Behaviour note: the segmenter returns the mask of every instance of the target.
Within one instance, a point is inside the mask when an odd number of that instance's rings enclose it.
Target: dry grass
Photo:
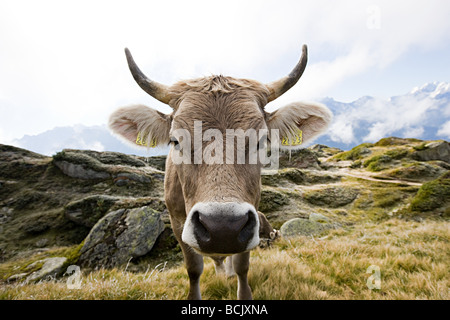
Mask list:
[[[264,250],[259,249],[252,252],[249,279],[255,299],[450,299],[449,284],[450,249],[449,242],[449,222],[428,220],[418,222],[393,219],[377,223],[372,222],[356,226],[349,230],[339,229],[331,231],[325,238],[302,237],[289,240],[285,239],[278,241],[272,248]],[[97,271],[82,275],[81,289],[67,289],[66,279],[33,284],[4,284],[0,286],[0,299],[184,299],[187,294],[188,277],[183,266],[166,269],[162,264],[144,273],[133,273],[118,269]],[[203,299],[236,299],[236,278],[228,279],[224,276],[216,276],[212,260],[205,258],[205,270],[200,281]],[[365,273],[370,265],[379,266],[381,273],[381,288],[370,290],[367,285],[367,280],[373,274]]]

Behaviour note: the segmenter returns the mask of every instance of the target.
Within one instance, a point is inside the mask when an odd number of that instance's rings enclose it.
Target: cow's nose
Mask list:
[[[251,236],[247,231],[251,227],[251,223],[249,223],[249,217],[250,213],[248,212],[240,216],[222,217],[218,219],[216,217],[202,213],[202,212],[197,211],[193,213],[193,218],[199,231],[200,238],[203,242],[207,242],[211,240],[211,238],[221,238],[226,239],[226,237],[233,238],[237,238],[241,242],[248,241],[249,236]]]
[[[194,229],[194,233],[197,240],[198,244],[202,251],[206,252],[221,253],[234,253],[244,251],[248,242],[253,235],[253,229],[255,222],[251,212],[248,211],[242,215],[236,216],[230,216],[219,214],[212,215],[198,211],[193,212],[192,219]]]
[[[241,207],[235,206],[236,210],[231,211],[229,207],[227,207],[222,204],[215,206],[210,205],[206,206],[197,206],[196,210],[193,210],[189,216],[189,222],[183,233],[185,235],[189,232],[193,233],[193,237],[185,237],[188,241],[193,238],[195,240],[188,244],[205,253],[230,254],[242,252],[250,249],[259,243],[259,237],[258,233],[259,227],[259,220],[253,205],[250,210],[249,207]]]

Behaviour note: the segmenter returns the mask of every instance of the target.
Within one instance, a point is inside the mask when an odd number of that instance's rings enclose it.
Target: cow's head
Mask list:
[[[173,110],[172,114],[167,115],[142,105],[129,106],[117,110],[111,115],[109,125],[112,130],[132,143],[150,146],[172,144],[166,166],[166,202],[170,211],[182,211],[182,218],[171,213],[172,218],[182,221],[182,240],[201,253],[212,254],[234,254],[252,249],[259,244],[259,221],[257,210],[260,198],[260,183],[261,163],[249,161],[252,153],[266,147],[264,136],[257,132],[271,132],[276,128],[279,133],[278,138],[287,141],[298,140],[298,132],[302,133],[303,144],[324,131],[331,120],[332,114],[325,106],[315,103],[293,103],[270,113],[264,110],[265,105],[279,97],[293,86],[301,76],[306,66],[308,49],[303,45],[303,53],[299,62],[289,75],[269,84],[263,84],[258,81],[220,76],[214,76],[179,82],[171,86],[166,86],[149,79],[139,70],[127,48],[126,53],[129,67],[134,78],[141,88],[156,99],[171,106]],[[248,135],[239,146],[238,137],[229,139],[231,132],[236,132],[246,133],[253,130],[257,135],[256,141]],[[182,194],[175,195],[169,189],[180,185]],[[244,149],[245,162],[237,161],[238,153]],[[294,149],[300,146],[286,146],[280,142],[281,147]],[[173,161],[181,156],[187,161]],[[182,203],[174,203],[176,196]]]

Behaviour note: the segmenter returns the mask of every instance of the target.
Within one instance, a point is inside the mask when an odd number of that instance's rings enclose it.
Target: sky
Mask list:
[[[169,85],[179,80],[218,74],[254,79],[267,83],[287,75],[300,58],[302,44],[308,44],[309,59],[307,68],[299,83],[284,95],[267,106],[269,112],[293,101],[309,101],[329,97],[339,101],[350,102],[367,95],[385,99],[408,92],[413,88],[434,81],[450,81],[450,2],[446,0],[406,1],[320,1],[277,0],[177,1],[96,0],[60,1],[0,0],[0,143],[7,143],[26,135],[34,135],[56,127],[82,124],[88,126],[105,124],[110,114],[118,107],[131,104],[144,104],[170,114],[171,108],[150,97],[138,87],[129,73],[123,49],[128,46],[141,70],[152,79]]]

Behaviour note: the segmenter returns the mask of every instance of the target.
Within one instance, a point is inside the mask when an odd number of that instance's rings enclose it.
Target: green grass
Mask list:
[[[333,230],[325,237],[317,239],[310,237],[302,237],[278,240],[270,249],[259,249],[252,251],[249,281],[255,299],[450,299],[448,268],[450,256],[449,222],[441,220],[437,221],[429,219],[420,222],[392,219],[378,223],[370,222],[358,224],[351,228]],[[123,269],[101,270],[89,272],[82,270],[81,289],[67,289],[66,278],[34,284],[11,284],[3,283],[0,287],[0,299],[185,299],[188,289],[188,279],[186,271],[182,265],[166,269],[163,263],[144,272],[133,273]],[[205,269],[201,279],[201,291],[204,299],[236,299],[237,278],[229,279],[222,275],[216,275],[212,260],[205,258]],[[366,271],[370,265],[379,266],[381,274],[381,289],[368,289],[367,282],[371,274]]]
[[[369,148],[373,146],[373,144],[369,143],[364,143],[362,144],[357,146],[348,151],[341,152],[336,155],[332,157],[332,159],[337,160],[357,160],[362,158],[364,153],[367,153],[367,148]]]
[[[370,171],[377,172],[385,169],[388,168],[388,164],[393,160],[390,156],[383,154],[380,155],[376,155],[370,158],[363,162],[363,166],[367,168]]]
[[[446,204],[448,205],[450,201],[450,171],[448,171],[439,178],[426,183],[422,185],[418,192],[411,202],[411,210],[416,211],[430,211],[442,207]]]
[[[411,138],[406,138],[390,137],[386,137],[388,138],[383,138],[374,144],[374,146],[383,146],[402,145],[416,143],[422,142],[422,140]]]

